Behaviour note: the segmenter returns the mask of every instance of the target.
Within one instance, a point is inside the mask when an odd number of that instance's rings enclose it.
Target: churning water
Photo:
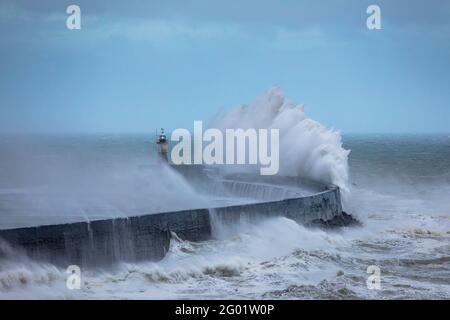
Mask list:
[[[267,220],[255,225],[215,226],[216,239],[199,243],[190,243],[174,237],[168,255],[158,263],[123,263],[108,270],[82,270],[82,290],[67,290],[65,271],[52,265],[32,261],[2,244],[0,250],[0,298],[232,298],[318,299],[335,298],[450,298],[450,147],[450,137],[445,135],[350,135],[343,138],[345,148],[351,150],[349,157],[349,193],[344,208],[363,222],[363,226],[330,231],[307,229],[286,218]],[[95,136],[51,137],[30,139],[3,137],[0,173],[0,220],[5,224],[32,223],[32,219],[50,219],[58,213],[89,216],[126,215],[146,210],[157,210],[168,203],[175,209],[179,206],[204,206],[209,200],[195,193],[185,180],[171,172],[157,173],[144,171],[154,144],[144,136]],[[368,290],[366,268],[376,264],[381,270],[381,290]],[[38,151],[28,152],[40,144]]]
[[[222,226],[213,219],[214,240],[192,244],[173,235],[169,252],[162,261],[155,263],[121,263],[106,270],[82,270],[82,289],[69,291],[66,287],[67,275],[64,270],[52,265],[33,261],[0,241],[0,298],[215,298],[228,299],[251,298],[285,299],[374,298],[450,298],[450,147],[450,135],[341,135],[306,117],[303,108],[286,99],[278,88],[273,88],[253,102],[230,110],[212,123],[216,128],[280,128],[280,174],[301,176],[339,185],[344,194],[344,209],[362,222],[362,226],[330,231],[308,229],[286,218],[276,218],[249,225]],[[188,181],[168,167],[155,166],[155,140],[143,135],[62,135],[58,136],[0,136],[0,228],[90,220],[193,208],[204,208],[243,200],[207,196],[198,193]],[[256,193],[243,184],[230,185],[244,197],[259,201],[266,197],[282,197],[286,189],[277,194]],[[368,266],[377,266],[381,272],[381,290],[371,290],[366,286]]]

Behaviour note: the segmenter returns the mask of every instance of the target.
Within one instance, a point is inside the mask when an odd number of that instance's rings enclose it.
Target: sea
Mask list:
[[[348,191],[343,194],[343,208],[362,224],[330,230],[307,228],[283,217],[260,221],[255,224],[243,223],[221,232],[212,240],[193,243],[177,237],[172,238],[168,254],[160,262],[122,262],[108,268],[81,270],[81,288],[73,290],[68,289],[66,269],[47,263],[34,261],[0,241],[0,299],[450,299],[450,134],[342,134],[343,147],[348,150]],[[209,200],[191,188],[188,181],[170,172],[156,172],[146,169],[155,159],[154,135],[134,134],[0,136],[0,229],[24,226],[89,220],[205,206]]]

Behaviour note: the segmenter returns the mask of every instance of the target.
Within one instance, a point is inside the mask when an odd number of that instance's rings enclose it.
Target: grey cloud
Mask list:
[[[419,25],[424,27],[433,26],[448,25],[450,16],[450,0],[431,0],[427,1],[419,0],[351,0],[343,1],[321,0],[287,0],[283,1],[267,0],[228,1],[220,0],[158,1],[141,1],[137,0],[117,1],[96,1],[88,0],[66,1],[50,0],[40,1],[18,0],[9,2],[15,5],[28,15],[47,15],[63,12],[68,5],[73,3],[81,6],[84,15],[90,15],[111,16],[125,18],[194,21],[236,24],[243,25],[249,28],[256,28],[262,25],[272,25],[292,29],[296,29],[319,24],[323,27],[336,28],[353,28],[361,25],[365,21],[366,15],[365,9],[371,4],[378,4],[382,9],[382,14],[389,24],[398,26]]]

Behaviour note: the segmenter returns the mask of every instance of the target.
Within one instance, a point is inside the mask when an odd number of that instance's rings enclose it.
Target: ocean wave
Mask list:
[[[286,97],[279,87],[273,87],[248,104],[244,104],[220,114],[216,118],[210,126],[223,130],[227,129],[272,128],[280,130],[280,175],[299,176],[337,185],[346,193],[348,190],[348,156],[350,151],[344,149],[342,145],[342,139],[339,132],[325,127],[321,124],[307,117],[303,105],[298,105]]]

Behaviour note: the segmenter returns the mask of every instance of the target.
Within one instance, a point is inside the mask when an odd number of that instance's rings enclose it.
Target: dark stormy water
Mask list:
[[[350,191],[345,197],[344,209],[359,219],[363,226],[330,231],[308,229],[286,218],[278,218],[251,225],[242,224],[221,231],[216,240],[194,243],[173,239],[168,256],[158,263],[122,263],[110,270],[82,270],[82,289],[67,290],[65,271],[52,265],[31,261],[1,244],[0,253],[0,298],[136,298],[149,299],[178,298],[199,299],[208,298],[231,299],[250,298],[285,299],[413,299],[450,299],[450,135],[343,135],[344,147],[351,150],[349,157]],[[169,208],[174,210],[186,207],[202,207],[210,201],[194,191],[188,182],[168,170],[161,172],[145,169],[154,155],[154,141],[143,135],[29,137],[0,137],[0,227],[7,227],[131,215],[140,212],[151,212]],[[370,289],[367,285],[369,265],[380,269],[380,289]]]

